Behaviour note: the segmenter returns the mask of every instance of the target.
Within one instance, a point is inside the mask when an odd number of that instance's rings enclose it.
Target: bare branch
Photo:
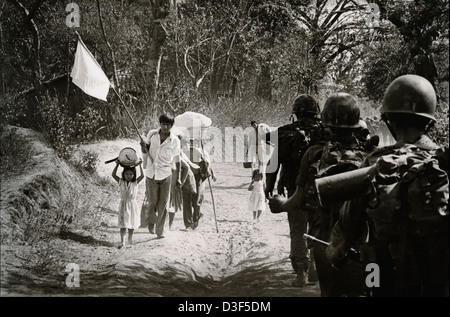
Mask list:
[[[101,1],[97,0],[97,6],[99,18],[100,26],[104,40],[110,52],[113,65],[113,74],[114,82],[115,86],[119,89],[119,84],[117,76],[117,72],[115,60],[115,55],[114,51],[107,38],[104,26],[101,11],[100,2]]]

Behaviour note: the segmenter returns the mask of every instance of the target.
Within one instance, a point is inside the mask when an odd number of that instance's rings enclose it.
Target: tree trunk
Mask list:
[[[3,94],[6,92],[6,87],[4,77],[4,73],[3,68],[2,66],[0,73],[1,71],[0,78],[0,93]],[[3,33],[2,24],[0,21],[0,50],[2,51],[4,50],[3,43]]]
[[[271,80],[270,67],[268,62],[265,62],[261,67],[261,72],[259,76],[258,75],[256,90],[256,95],[261,98],[270,101],[272,98],[272,85]]]
[[[167,32],[162,23],[165,18],[170,14],[170,0],[154,0],[150,2],[152,6],[151,10],[153,17],[153,21],[150,32],[151,36],[148,59],[149,75],[150,91],[155,99],[159,84],[160,68],[163,51],[163,47],[167,36]]]
[[[12,1],[18,9],[21,10],[24,17],[24,23],[27,25],[29,22],[31,26],[30,31],[31,29],[32,33],[34,41],[35,63],[35,76],[34,80],[35,84],[34,85],[38,90],[42,82],[42,73],[40,61],[40,46],[41,44],[40,39],[40,35],[38,27],[33,18],[36,12],[43,1],[44,0],[37,1],[34,6],[31,12],[20,2],[18,0]]]

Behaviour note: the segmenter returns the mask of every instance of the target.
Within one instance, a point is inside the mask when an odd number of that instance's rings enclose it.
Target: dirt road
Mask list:
[[[80,150],[96,151],[99,155],[98,175],[109,183],[98,188],[95,194],[104,202],[101,208],[102,226],[97,230],[95,239],[79,239],[75,236],[60,241],[65,247],[61,261],[79,267],[79,287],[67,287],[68,270],[42,278],[36,277],[13,276],[7,269],[4,274],[4,279],[9,285],[2,285],[4,295],[93,296],[143,296],[248,297],[300,297],[319,296],[318,284],[302,288],[292,287],[291,283],[295,277],[289,259],[289,240],[287,214],[272,214],[267,206],[258,223],[252,224],[252,213],[247,208],[250,193],[247,189],[250,179],[250,171],[237,163],[212,163],[218,180],[211,183],[215,206],[215,215],[209,185],[206,191],[202,211],[204,215],[196,231],[185,231],[181,213],[175,214],[174,231],[170,231],[166,223],[165,239],[158,239],[144,228],[135,231],[133,248],[118,249],[119,239],[119,230],[117,226],[118,190],[111,176],[113,164],[105,165],[104,161],[115,157],[123,147],[138,145],[137,140],[114,140],[81,146]],[[145,186],[141,182],[137,204],[142,204]]]
[[[289,242],[287,214],[271,214],[268,206],[258,223],[253,224],[252,213],[246,210],[250,193],[247,189],[250,179],[250,170],[244,168],[239,163],[212,163],[218,180],[210,183],[211,187],[207,186],[202,211],[204,215],[196,231],[185,231],[181,212],[175,215],[174,230],[170,232],[166,224],[165,239],[158,239],[145,228],[139,229],[135,235],[135,243],[132,248],[114,249],[109,256],[91,262],[86,269],[85,277],[80,276],[80,288],[71,292],[85,295],[90,294],[117,295],[194,296],[315,296],[319,295],[318,286],[308,286],[303,289],[289,286],[295,277],[289,261]],[[86,146],[87,149],[99,151],[100,162],[98,172],[102,176],[109,177],[112,167],[102,163],[122,148],[132,144],[132,140],[123,140],[108,144],[103,143]],[[108,221],[107,237],[117,245],[119,238],[115,212],[118,202],[116,193],[111,193],[109,205],[105,207],[111,211]],[[138,204],[142,203],[144,192],[144,185],[139,190]],[[215,214],[212,202],[214,198]]]

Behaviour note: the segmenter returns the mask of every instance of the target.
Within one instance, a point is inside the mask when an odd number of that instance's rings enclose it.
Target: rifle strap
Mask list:
[[[408,187],[405,183],[400,189],[401,205],[401,213],[399,223],[398,253],[398,261],[395,261],[396,266],[396,270],[395,289],[397,293],[403,286],[405,284],[406,270],[405,266],[407,253],[408,227],[408,214],[407,203],[408,199],[407,192]],[[393,294],[396,295],[401,295],[399,294]]]

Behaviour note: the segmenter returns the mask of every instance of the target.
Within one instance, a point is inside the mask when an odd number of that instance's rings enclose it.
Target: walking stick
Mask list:
[[[208,183],[210,190],[212,202],[213,209],[215,222],[216,227],[216,231],[217,233],[219,232],[218,227],[216,215],[216,212],[214,198],[212,189],[210,180],[210,176],[208,176],[207,179],[208,179]],[[201,137],[200,140],[202,151],[203,153],[204,151],[203,143],[202,134],[199,136]],[[200,132],[200,133],[202,133],[201,129]]]

